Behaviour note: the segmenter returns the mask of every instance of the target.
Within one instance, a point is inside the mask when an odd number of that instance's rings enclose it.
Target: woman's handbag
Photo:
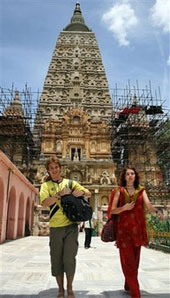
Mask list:
[[[112,242],[116,240],[116,231],[117,219],[117,215],[112,215],[107,221],[105,225],[103,227],[101,235],[101,240],[105,242]]]
[[[115,187],[112,191],[109,202],[109,204],[107,212],[108,219],[106,223],[103,227],[101,234],[101,240],[105,242],[112,242],[116,240],[117,223],[118,215],[119,214],[112,214],[110,217],[114,196],[115,194],[118,189],[118,187]],[[120,206],[121,194],[119,198],[118,206]],[[120,187],[120,195],[122,192],[122,187]]]

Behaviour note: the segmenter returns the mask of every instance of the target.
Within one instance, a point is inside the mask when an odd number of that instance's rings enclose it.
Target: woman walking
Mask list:
[[[124,169],[123,170],[120,177],[120,187],[118,187],[115,193],[108,209],[108,217],[112,214],[119,214],[117,224],[117,237],[116,244],[119,249],[120,257],[121,264],[123,273],[125,278],[125,283],[124,287],[126,291],[130,291],[131,298],[140,298],[140,292],[138,280],[138,270],[140,257],[141,245],[148,245],[148,240],[147,236],[145,216],[144,210],[145,206],[151,214],[156,211],[150,202],[144,187],[139,185],[139,178],[138,174],[134,168],[129,166]]]

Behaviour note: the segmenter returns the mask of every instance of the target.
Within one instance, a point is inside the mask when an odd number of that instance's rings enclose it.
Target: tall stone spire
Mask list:
[[[97,217],[98,211],[98,205],[102,205],[107,204],[111,190],[116,182],[115,174],[115,166],[110,159],[111,154],[110,145],[110,131],[108,122],[111,118],[113,108],[109,92],[108,84],[100,52],[95,35],[86,25],[81,12],[79,3],[77,2],[70,22],[59,35],[52,57],[47,74],[45,79],[43,91],[40,98],[34,128],[34,140],[37,147],[35,149],[37,154],[36,163],[37,172],[36,181],[37,186],[43,181],[46,172],[45,165],[45,161],[51,154],[55,154],[62,159],[63,176],[70,179],[78,181],[92,192],[93,198],[91,203]]]
[[[82,15],[82,12],[81,11],[79,2],[77,2],[76,5],[73,16],[72,16],[70,24],[63,30],[66,31],[91,31],[85,24],[84,19]]]
[[[60,33],[56,44],[45,80],[43,89],[38,106],[37,112],[37,116],[35,120],[34,130],[34,134],[39,141],[45,121],[49,119],[57,120],[61,120],[64,114],[73,109],[80,109],[94,120],[106,121],[110,120],[113,109],[107,80],[104,67],[102,61],[100,52],[95,35],[85,24],[81,11],[79,3],[77,1],[70,24]]]

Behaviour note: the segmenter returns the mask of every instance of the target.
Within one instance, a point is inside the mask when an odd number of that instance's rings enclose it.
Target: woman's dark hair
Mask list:
[[[126,182],[125,178],[127,170],[129,169],[133,170],[135,174],[135,178],[134,185],[135,189],[137,189],[139,185],[139,176],[137,172],[134,167],[130,166],[126,166],[128,167],[125,167],[122,171],[120,175],[120,180],[119,178],[120,182],[119,180],[120,187],[121,186],[125,187],[126,186]]]

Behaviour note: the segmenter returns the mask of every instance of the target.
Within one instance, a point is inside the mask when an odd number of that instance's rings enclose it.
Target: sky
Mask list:
[[[152,93],[156,92],[159,99],[159,94],[158,89],[160,88],[164,108],[170,109],[170,0],[79,0],[82,13],[86,24],[95,34],[97,40],[109,85],[111,97],[116,84],[119,89],[125,88],[129,82],[132,88],[138,83],[139,88],[143,89],[151,83]],[[37,95],[37,90],[42,91],[44,82],[52,56],[53,51],[58,37],[61,31],[69,24],[75,8],[76,0],[0,0],[0,87],[11,89],[13,83],[15,89],[21,91],[24,89],[26,83],[30,87],[33,94]]]

